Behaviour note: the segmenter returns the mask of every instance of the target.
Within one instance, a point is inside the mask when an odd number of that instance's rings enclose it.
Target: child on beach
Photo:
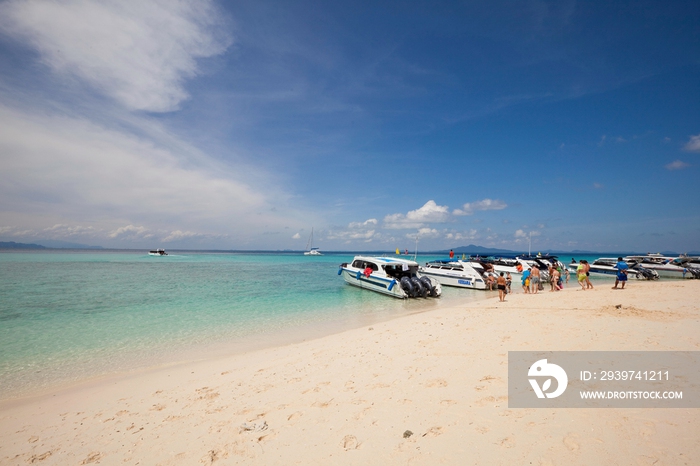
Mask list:
[[[531,270],[529,267],[527,270],[523,272],[522,277],[522,286],[525,293],[527,294],[531,291],[529,289],[530,283],[530,278],[529,280]]]

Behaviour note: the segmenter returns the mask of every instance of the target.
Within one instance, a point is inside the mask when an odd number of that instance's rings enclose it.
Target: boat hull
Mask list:
[[[347,284],[397,298],[439,297],[442,291],[440,282],[430,277],[423,276],[419,272],[419,265],[414,261],[389,257],[355,256],[351,264],[345,263],[340,265],[338,272]]]
[[[427,276],[438,281],[441,285],[454,287],[474,289],[484,290],[487,288],[483,278],[471,275],[458,273],[458,272],[440,272],[422,268],[420,272],[422,276]]]
[[[371,275],[368,277],[359,271],[343,268],[341,274],[345,282],[353,286],[373,291],[400,299],[408,298],[408,296],[402,288],[397,280],[382,277],[378,277]]]

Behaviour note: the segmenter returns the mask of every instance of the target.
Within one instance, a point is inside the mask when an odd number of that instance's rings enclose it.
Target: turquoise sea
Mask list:
[[[309,257],[298,253],[216,253],[176,252],[164,257],[149,256],[145,251],[57,251],[0,252],[0,398],[7,398],[96,377],[159,365],[270,346],[321,336],[412,313],[490,297],[492,293],[444,287],[441,299],[398,300],[349,286],[337,274],[338,264],[352,260],[353,253]],[[439,257],[418,255],[421,264]]]

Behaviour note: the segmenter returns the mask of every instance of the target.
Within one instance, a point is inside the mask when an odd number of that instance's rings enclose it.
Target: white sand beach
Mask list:
[[[625,290],[610,290],[610,284],[600,283],[594,290],[580,291],[573,282],[564,292],[541,292],[537,295],[512,294],[501,304],[495,292],[485,301],[416,314],[309,341],[143,372],[96,382],[36,397],[0,402],[0,465],[77,465],[312,464],[408,464],[601,465],[685,465],[700,464],[700,409],[509,409],[507,394],[507,352],[515,350],[700,350],[700,280],[631,282]]]

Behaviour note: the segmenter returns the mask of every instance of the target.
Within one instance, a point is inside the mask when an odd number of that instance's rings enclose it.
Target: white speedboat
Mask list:
[[[364,256],[355,256],[351,264],[345,263],[340,265],[338,272],[348,284],[398,298],[431,297],[437,297],[441,295],[442,291],[440,283],[433,278],[419,274],[419,267],[417,262],[399,258]]]
[[[153,250],[149,251],[149,255],[154,256],[164,256],[168,255],[165,251],[164,249],[155,249],[157,250]]]
[[[590,263],[589,273],[594,276],[616,277],[618,270],[616,267],[618,260],[615,258],[600,258]],[[643,267],[634,260],[625,261],[629,266],[627,274],[628,278],[632,278],[642,280],[654,280],[659,278],[659,274],[654,270]],[[568,265],[569,270],[575,274],[579,263],[573,262]]]
[[[465,288],[478,289],[483,290],[487,288],[484,278],[481,273],[474,268],[470,262],[459,260],[436,260],[427,263],[419,268],[420,274],[424,276],[428,276],[438,281],[441,285]]]
[[[648,255],[630,256],[625,256],[624,261],[634,261],[640,264],[642,267],[656,271],[661,278],[686,278],[690,279],[695,278],[700,278],[700,269],[692,267],[690,263],[679,258],[670,257],[659,254],[646,254]]]

